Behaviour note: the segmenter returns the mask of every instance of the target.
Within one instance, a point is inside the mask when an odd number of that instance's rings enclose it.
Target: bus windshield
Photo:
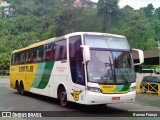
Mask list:
[[[87,66],[89,82],[94,82],[104,84],[129,84],[135,82],[134,71],[133,64],[130,53],[128,52],[123,52],[111,51],[96,49],[92,49],[90,50],[91,54],[91,59],[90,63],[89,61]]]
[[[108,36],[88,35],[86,35],[84,36],[85,40],[85,44],[89,46],[91,48],[104,48],[111,49],[130,50],[130,47],[126,38],[124,37]]]

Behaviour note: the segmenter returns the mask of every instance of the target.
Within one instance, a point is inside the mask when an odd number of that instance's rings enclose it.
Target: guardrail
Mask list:
[[[9,75],[9,70],[0,70],[0,75]]]
[[[143,94],[145,93],[150,94],[155,94],[159,96],[160,96],[160,83],[145,82],[142,83],[137,82],[137,86],[136,90],[139,95],[140,93]]]

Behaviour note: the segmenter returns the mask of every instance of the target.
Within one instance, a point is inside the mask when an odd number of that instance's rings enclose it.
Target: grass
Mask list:
[[[9,78],[9,76],[0,75],[0,78]]]
[[[4,76],[2,75],[0,75],[0,78],[4,78]]]

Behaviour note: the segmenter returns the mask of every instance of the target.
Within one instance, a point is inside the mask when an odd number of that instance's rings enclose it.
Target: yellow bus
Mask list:
[[[124,36],[105,33],[87,32],[74,32],[61,37],[51,39],[33,44],[25,48],[13,51],[12,54],[10,70],[10,87],[16,89],[18,93],[22,94],[22,95],[26,92],[30,92],[59,99],[61,105],[66,106],[69,101],[87,105],[105,104],[121,102],[134,101],[136,94],[136,82],[134,70],[134,66],[130,47],[127,40]],[[139,52],[140,62],[139,64],[143,63],[144,59],[142,50],[135,49],[133,50]]]

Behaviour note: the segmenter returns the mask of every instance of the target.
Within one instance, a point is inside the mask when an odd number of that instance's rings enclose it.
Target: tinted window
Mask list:
[[[81,36],[77,36],[75,37],[71,37],[69,43],[69,47],[70,51],[69,49],[70,57],[70,59],[75,58],[82,58],[82,48],[81,50],[80,45],[82,45],[81,40]],[[79,53],[80,53],[80,54],[79,55]]]
[[[33,53],[31,49],[28,53],[28,63],[32,63],[33,61]]]
[[[54,43],[50,43],[50,44],[45,45],[45,61],[47,61],[54,60],[55,52],[55,47]]]
[[[33,55],[33,63],[36,63],[37,61],[37,48],[33,48],[35,49],[32,49]]]
[[[110,36],[106,36],[90,35],[86,35],[84,36],[86,45],[90,46],[88,47],[99,48],[104,48],[119,49],[124,49],[129,50],[130,48],[128,42],[126,38],[116,37]]]
[[[25,55],[23,51],[21,54],[21,57],[20,64],[24,64],[25,59]]]
[[[37,62],[42,62],[43,60],[44,48],[45,47],[41,46],[37,48]]]
[[[27,49],[26,53],[26,56],[25,63],[28,63],[29,61],[29,51]]]
[[[37,62],[37,48],[32,48],[34,49],[27,50],[26,57],[26,63],[33,63]]]
[[[80,46],[82,44],[81,41],[81,36],[73,36],[75,37],[70,37],[69,40],[69,52],[70,64],[71,72],[72,80],[74,83],[84,85],[85,83],[84,74],[84,70],[83,63],[82,65],[83,59],[82,50]]]
[[[21,56],[20,53],[16,53],[15,56],[15,65],[19,65],[20,63]]]
[[[67,59],[67,55],[66,46],[66,40],[63,40],[55,42],[55,60],[63,60]]]
[[[15,65],[15,54],[12,54],[12,60],[11,65]]]

